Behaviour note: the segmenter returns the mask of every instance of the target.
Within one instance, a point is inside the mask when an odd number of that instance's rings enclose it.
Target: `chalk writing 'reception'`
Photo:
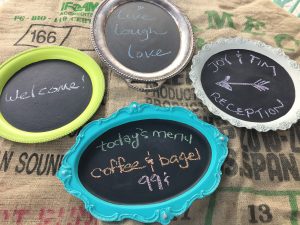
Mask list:
[[[220,93],[214,92],[211,96],[214,100],[214,102],[221,106],[225,106],[226,110],[234,113],[237,115],[247,117],[245,118],[250,118],[257,115],[258,116],[262,119],[267,118],[271,118],[279,114],[281,109],[284,108],[284,105],[280,99],[276,99],[275,103],[277,104],[270,108],[261,107],[259,108],[244,108],[237,106],[229,101],[228,100],[228,99],[222,97]]]
[[[84,88],[84,86],[77,85],[76,82],[67,83],[56,85],[50,85],[52,86],[45,85],[45,86],[41,88],[40,86],[38,89],[34,83],[30,91],[22,91],[18,89],[16,89],[14,93],[10,94],[6,93],[5,96],[5,101],[8,102],[14,102],[18,100],[24,100],[32,98],[42,97],[46,95],[59,94],[59,93],[68,92],[79,89],[80,88]],[[84,84],[84,76],[82,76],[82,80]]]
[[[236,118],[247,121],[254,122],[267,122],[275,120],[285,115],[290,110],[294,103],[295,99],[295,88],[292,79],[285,69],[277,62],[266,56],[256,52],[243,49],[230,49],[218,53],[210,57],[206,62],[201,73],[201,80],[203,89],[207,96],[213,104],[224,112]]]
[[[108,46],[115,58],[127,67],[136,71],[143,72],[154,72],[162,69],[169,65],[175,58],[180,46],[180,35],[176,24],[172,17],[162,8],[153,4],[144,2],[130,2],[117,7],[108,18],[106,25],[105,32]],[[151,66],[148,64],[153,63]]]

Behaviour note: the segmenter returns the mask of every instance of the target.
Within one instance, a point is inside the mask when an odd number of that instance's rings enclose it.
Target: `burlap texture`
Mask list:
[[[124,81],[116,76],[110,71],[105,70],[107,88],[105,100],[92,119],[96,119],[110,114],[133,101],[151,103],[164,106],[181,105],[197,113],[199,117],[213,124],[230,137],[229,147],[230,152],[223,169],[223,177],[220,187],[212,196],[196,201],[187,212],[172,222],[172,224],[202,225],[219,224],[298,224],[298,206],[300,191],[299,185],[300,177],[300,123],[295,124],[291,129],[285,131],[261,133],[251,130],[236,128],[209,113],[206,107],[196,98],[188,76],[190,64],[185,71],[167,82],[158,92],[141,93],[128,88]],[[0,138],[0,224],[71,225],[108,224],[94,219],[84,209],[82,202],[67,193],[60,182],[56,179],[55,174],[63,156],[75,141],[76,131],[70,135],[49,143],[29,145],[14,143]],[[189,17],[193,25],[198,51],[205,42],[209,42],[221,37],[240,36],[251,39],[258,39],[274,46],[283,48],[290,57],[300,62],[300,20],[281,9],[268,0],[221,0],[217,1],[177,0],[173,2]],[[0,6],[0,63],[15,54],[27,49],[47,44],[33,36],[34,31],[47,35],[51,32],[55,32],[55,42],[49,44],[62,45],[79,49],[90,55],[100,64],[99,58],[93,50],[89,36],[89,25],[92,12],[97,3],[86,0],[60,0],[52,1],[30,0],[8,0]],[[140,224],[133,221],[124,221],[119,224]]]

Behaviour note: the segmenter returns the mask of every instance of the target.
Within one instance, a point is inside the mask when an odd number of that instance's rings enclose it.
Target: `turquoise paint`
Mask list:
[[[227,137],[220,133],[218,129],[213,126],[198,119],[197,115],[188,110],[181,107],[161,107],[148,104],[140,104],[133,102],[128,107],[124,107],[107,118],[97,120],[90,123],[83,128],[77,137],[74,146],[66,153],[61,166],[57,174],[58,179],[63,183],[65,188],[69,193],[83,201],[87,210],[96,218],[105,221],[120,221],[124,219],[131,219],[146,223],[159,222],[162,224],[169,224],[173,218],[185,212],[196,199],[200,199],[214,192],[221,180],[221,167],[228,153],[227,145],[228,141]],[[206,138],[211,146],[212,154],[212,158],[208,169],[201,179],[192,187],[175,197],[162,202],[150,204],[138,205],[124,205],[111,203],[103,200],[93,195],[84,188],[78,177],[78,165],[80,157],[85,150],[95,139],[108,130],[119,125],[134,121],[147,119],[160,119],[177,121],[193,127],[202,133]]]

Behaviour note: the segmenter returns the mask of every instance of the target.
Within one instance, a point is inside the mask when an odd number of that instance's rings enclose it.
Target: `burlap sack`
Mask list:
[[[230,137],[229,148],[230,153],[223,168],[223,177],[220,187],[212,196],[195,202],[186,213],[173,221],[173,225],[248,224],[298,224],[298,202],[300,201],[299,174],[300,160],[300,123],[285,131],[262,133],[251,130],[236,128],[209,113],[206,107],[196,98],[188,76],[190,65],[184,71],[164,84],[158,92],[141,93],[128,88],[125,82],[110,72],[106,70],[107,90],[106,98],[93,119],[109,115],[118,109],[134,101],[151,103],[164,106],[181,105],[197,113],[200,118],[213,124]],[[75,141],[76,131],[70,135],[49,143],[29,145],[14,143],[0,138],[0,224],[65,225],[83,225],[108,224],[95,219],[86,212],[82,203],[67,193],[60,182],[54,176],[65,153]],[[204,44],[220,37],[238,36],[261,40],[271,45],[283,48],[290,57],[300,62],[300,20],[286,12],[268,0],[221,0],[217,1],[177,0],[173,2],[190,18],[193,25],[198,49]],[[79,49],[87,53],[100,63],[91,45],[89,37],[89,25],[92,13],[98,3],[87,0],[61,0],[51,1],[31,0],[7,0],[0,7],[0,62],[21,51],[50,43],[37,39],[37,33],[48,35],[51,32],[55,32],[55,42],[49,44],[62,45]],[[119,224],[140,224],[133,221],[124,221]]]
[[[300,3],[299,1],[289,0],[274,0],[272,1],[280,7],[292,14],[298,17],[300,17]]]

